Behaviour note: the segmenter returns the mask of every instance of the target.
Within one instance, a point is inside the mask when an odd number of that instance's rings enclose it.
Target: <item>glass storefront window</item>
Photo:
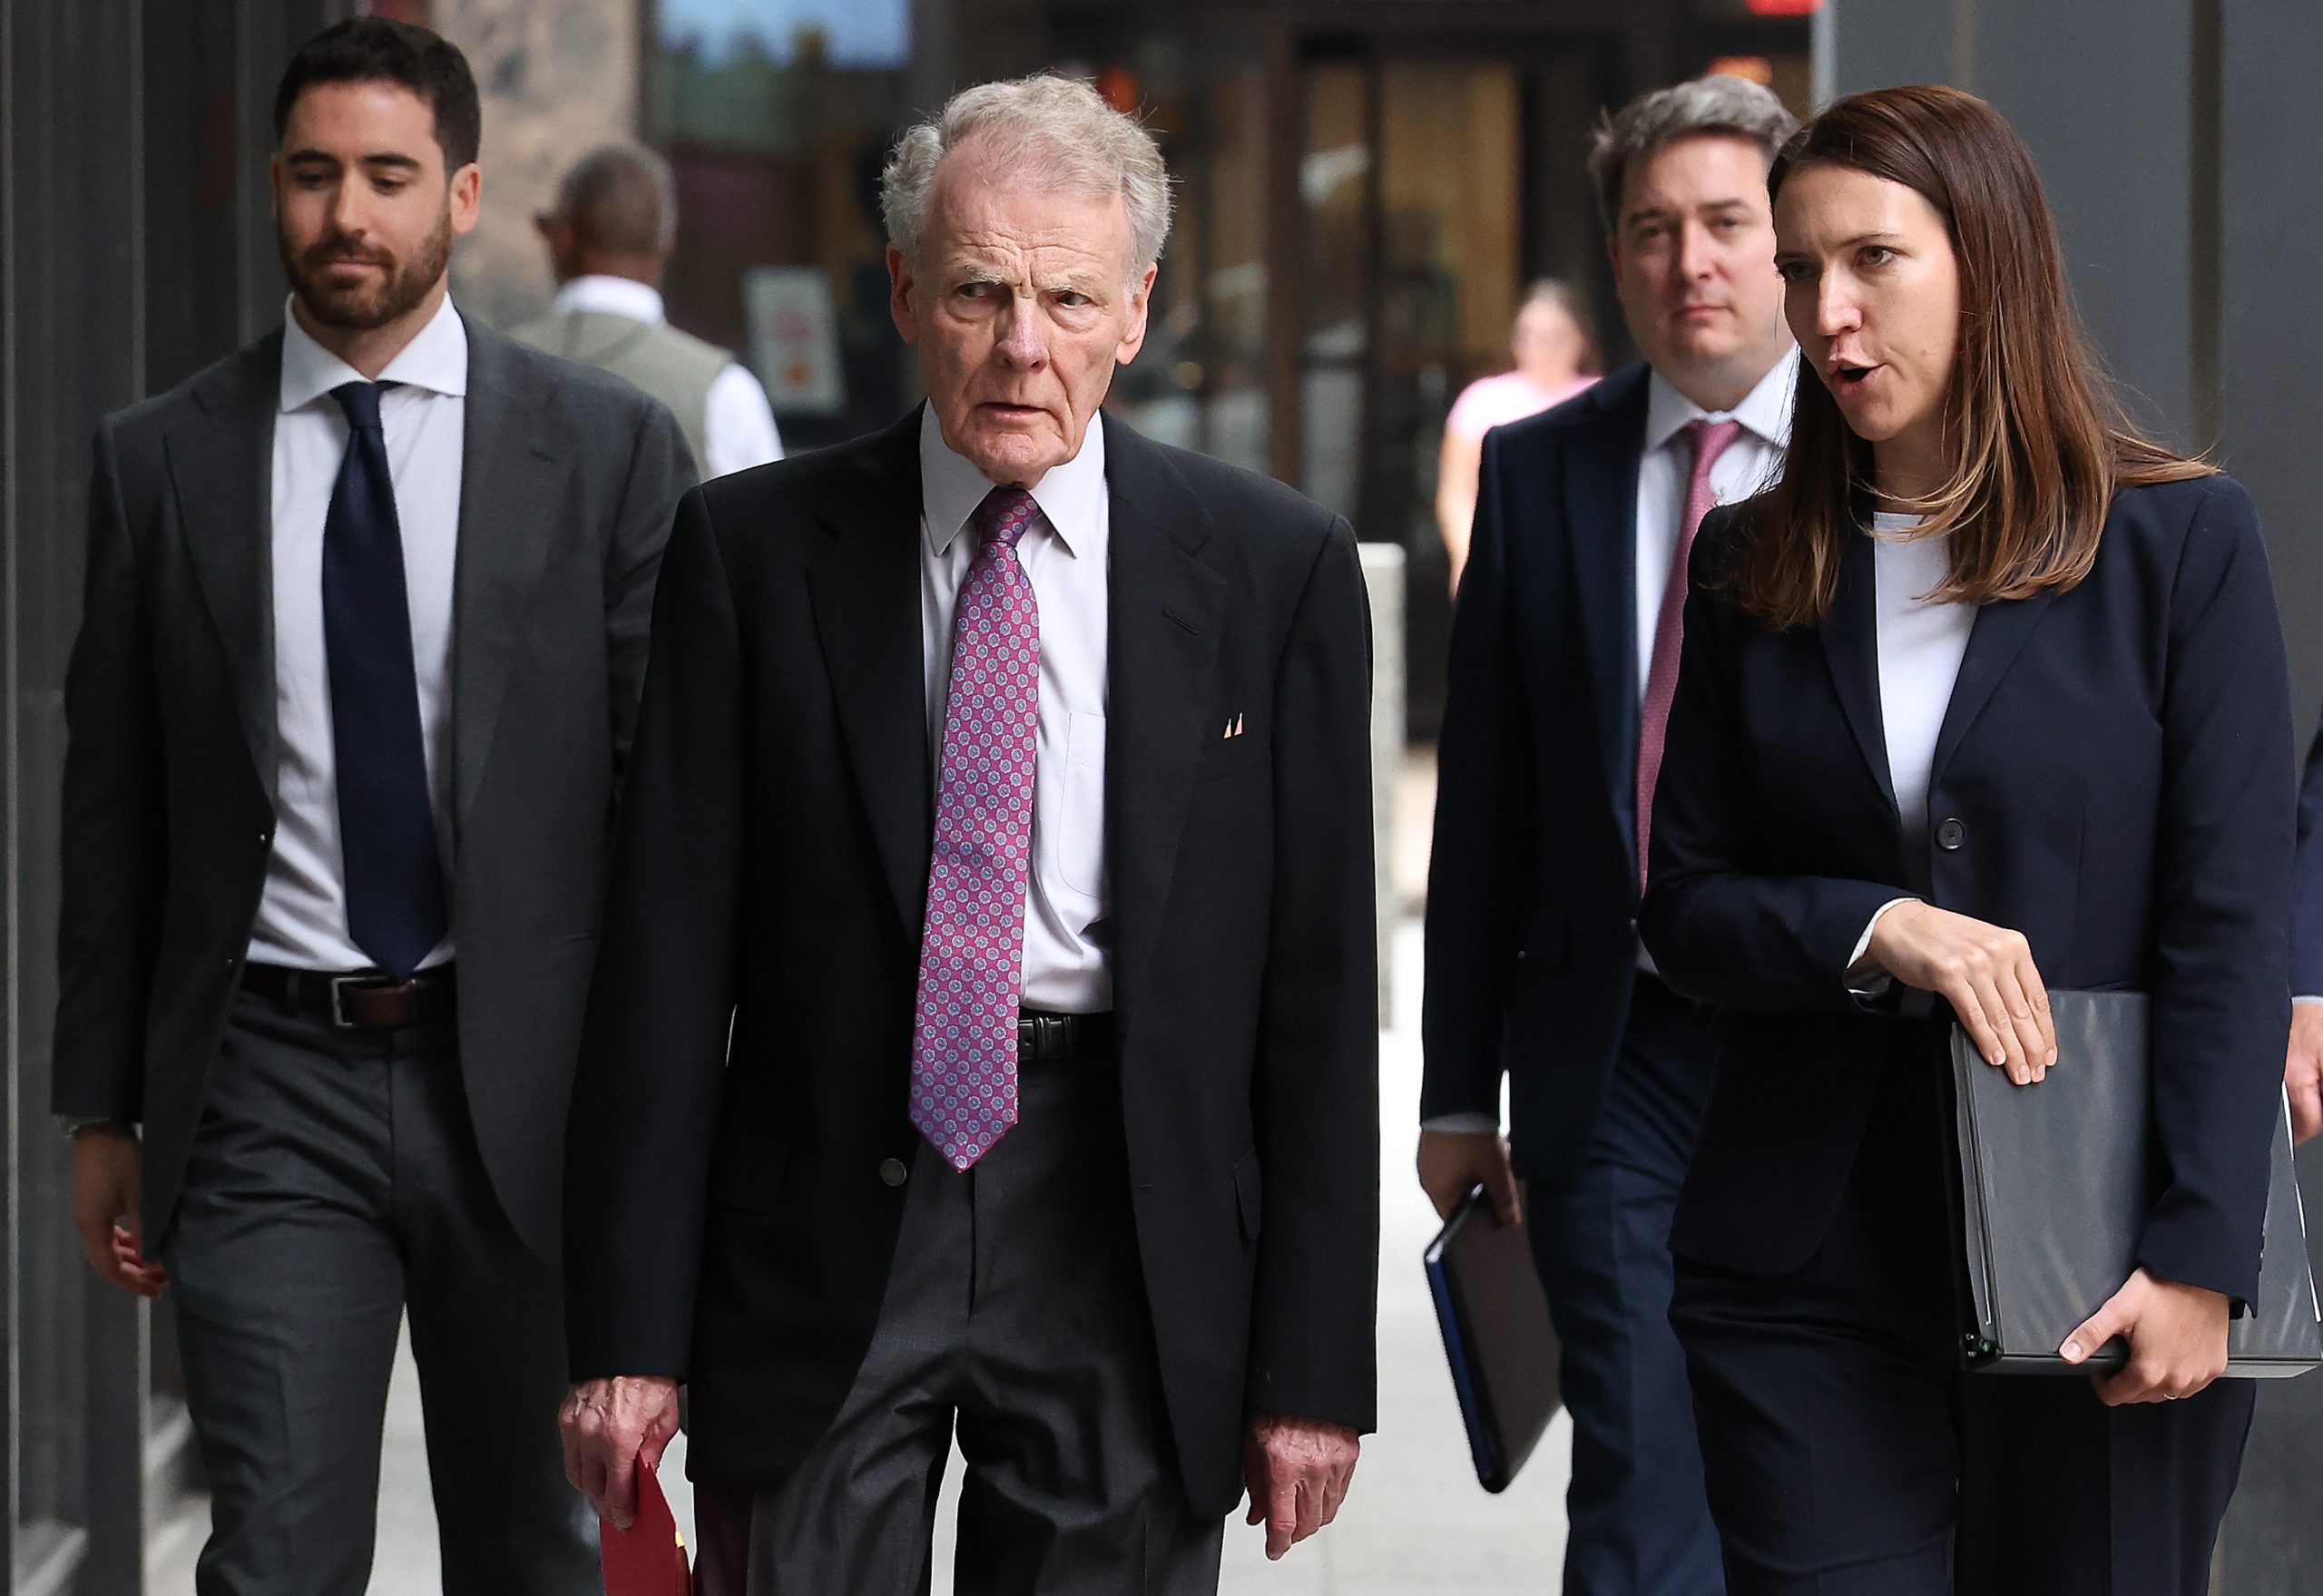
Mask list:
[[[670,157],[680,190],[680,234],[664,287],[673,321],[736,352],[764,384],[789,446],[797,449],[851,437],[892,421],[907,402],[904,367],[888,313],[884,232],[877,212],[877,178],[893,138],[911,115],[906,75],[912,46],[910,0],[659,0],[647,69],[647,136]]]

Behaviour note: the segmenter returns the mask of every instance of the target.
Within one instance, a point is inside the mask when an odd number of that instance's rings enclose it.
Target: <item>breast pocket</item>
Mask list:
[[[1103,820],[1107,720],[1103,715],[1074,713],[1069,717],[1068,745],[1062,799],[1057,810],[1058,833],[1054,842],[1058,875],[1067,887],[1093,900],[1103,898],[1104,880]]]

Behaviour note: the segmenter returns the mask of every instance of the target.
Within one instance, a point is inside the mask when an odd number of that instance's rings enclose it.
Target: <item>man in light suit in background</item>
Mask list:
[[[513,336],[543,350],[613,372],[663,402],[677,418],[706,480],[781,458],[782,447],[766,393],[756,377],[728,351],[668,325],[661,285],[677,232],[677,194],[669,163],[649,148],[624,142],[604,145],[585,156],[564,176],[554,210],[536,218],[560,289],[548,312],[511,330]]]
[[[1486,434],[1473,541],[1453,627],[1427,914],[1420,1180],[1443,1213],[1481,1183],[1505,1216],[1526,1210],[1536,1263],[1563,1346],[1561,1387],[1575,1423],[1564,1588],[1569,1596],[1701,1596],[1723,1589],[1681,1357],[1666,1319],[1672,1288],[1668,1230],[1713,1061],[1709,1021],[1660,982],[1640,947],[1636,923],[1652,796],[1676,670],[1688,546],[1709,505],[1746,496],[1774,475],[1787,437],[1795,361],[1783,316],[1765,175],[1795,122],[1768,90],[1716,75],[1644,95],[1602,126],[1591,158],[1623,312],[1644,359],[1553,410]],[[1502,1077],[1511,1085],[1510,1141],[1500,1138]]]
[[[1117,366],[1138,353],[1168,218],[1168,178],[1151,136],[1080,83],[1048,76],[968,90],[903,138],[883,180],[895,321],[916,349],[927,405],[872,437],[702,486],[680,511],[657,607],[653,654],[568,1144],[569,1319],[576,1387],[564,1412],[572,1475],[619,1522],[673,1432],[685,1381],[704,1596],[924,1589],[937,1482],[956,1437],[965,1464],[957,1550],[960,1590],[1199,1596],[1217,1586],[1223,1517],[1246,1489],[1274,1556],[1332,1519],[1374,1415],[1377,1083],[1366,597],[1348,525],[1273,481],[1146,440],[1098,409]]]
[[[292,58],[276,98],[275,213],[290,298],[282,328],[99,428],[83,614],[67,682],[59,998],[52,1102],[76,1135],[74,1215],[92,1268],[129,1291],[172,1294],[188,1400],[212,1501],[212,1531],[195,1575],[201,1596],[362,1596],[370,1572],[386,1395],[406,1312],[422,1392],[445,1591],[452,1596],[579,1596],[600,1589],[588,1507],[564,1480],[553,1425],[564,1379],[558,1257],[563,1126],[603,891],[613,794],[636,713],[655,570],[691,461],[669,412],[624,383],[536,353],[465,319],[446,294],[451,246],[479,211],[479,98],[460,52],[424,29],[365,16],[321,33]]]

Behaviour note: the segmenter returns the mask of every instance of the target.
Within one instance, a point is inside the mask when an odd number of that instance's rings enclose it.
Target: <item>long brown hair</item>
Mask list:
[[[1950,572],[1934,597],[1973,604],[2073,587],[2090,572],[2111,501],[2117,488],[2210,475],[2214,467],[2181,457],[2143,436],[2130,420],[2097,367],[2073,309],[2055,227],[2029,152],[2009,124],[1984,101],[1944,86],[1905,86],[1864,93],[1834,103],[1785,143],[1769,173],[1770,197],[1795,173],[1818,164],[1847,167],[1914,189],[1944,217],[1958,269],[1961,320],[1941,415],[1950,475],[1931,496],[1906,506],[1925,517],[1926,535],[1950,533]],[[1776,485],[1745,508],[1743,533],[1723,580],[1745,612],[1777,630],[1819,623],[1831,608],[1847,541],[1857,535],[1871,475],[1871,446],[1853,433],[1818,375],[1800,374],[1786,465]]]

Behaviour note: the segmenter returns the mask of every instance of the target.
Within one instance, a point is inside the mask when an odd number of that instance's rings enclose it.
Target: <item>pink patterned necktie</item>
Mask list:
[[[1701,522],[1716,501],[1710,476],[1716,461],[1740,433],[1740,424],[1732,420],[1715,422],[1697,417],[1682,429],[1691,450],[1691,464],[1680,534],[1661,602],[1643,698],[1636,779],[1635,837],[1641,889],[1645,884],[1653,798],[1665,748],[1667,724],[1680,669],[1689,558]]]
[[[1036,759],[1039,641],[1036,597],[1015,552],[1037,509],[1023,489],[995,486],[970,518],[979,543],[958,593],[915,1015],[911,1122],[956,1170],[966,1170],[1017,1121],[1017,1034]]]

